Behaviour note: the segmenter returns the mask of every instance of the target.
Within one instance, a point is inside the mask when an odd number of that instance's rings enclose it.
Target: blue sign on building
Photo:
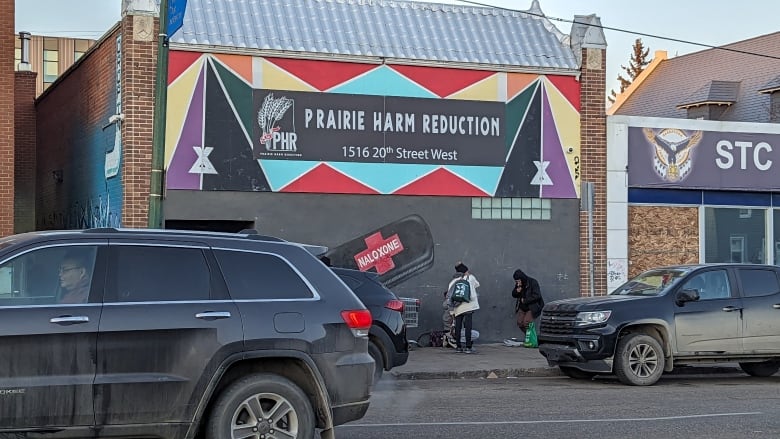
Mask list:
[[[168,0],[168,19],[167,34],[169,38],[178,30],[182,27],[187,3],[187,0]]]

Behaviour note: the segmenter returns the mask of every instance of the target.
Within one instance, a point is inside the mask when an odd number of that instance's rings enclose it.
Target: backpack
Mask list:
[[[468,280],[464,277],[459,279],[454,282],[450,288],[449,292],[450,300],[455,304],[459,304],[465,302],[469,302],[471,294],[471,286]]]

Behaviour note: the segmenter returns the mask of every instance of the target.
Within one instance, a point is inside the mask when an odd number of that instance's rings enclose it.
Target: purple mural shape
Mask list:
[[[543,116],[542,123],[543,127],[542,144],[543,151],[542,156],[543,161],[539,172],[546,172],[551,185],[542,185],[540,196],[543,198],[576,198],[576,192],[572,182],[566,159],[564,155],[555,120],[552,113],[546,89],[543,88]],[[544,163],[549,163],[545,168]]]
[[[168,189],[190,189],[197,190],[201,189],[201,175],[188,172],[199,158],[193,147],[200,147],[202,143],[203,123],[204,71],[201,70],[195,87],[179,141],[166,175],[166,185]]]

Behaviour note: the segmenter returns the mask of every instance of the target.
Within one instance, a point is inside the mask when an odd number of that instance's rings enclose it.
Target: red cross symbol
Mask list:
[[[360,270],[365,271],[371,268],[376,268],[377,274],[383,274],[391,270],[396,267],[391,257],[405,250],[397,234],[386,239],[382,238],[381,232],[377,232],[365,238],[367,249],[355,255],[354,258]]]

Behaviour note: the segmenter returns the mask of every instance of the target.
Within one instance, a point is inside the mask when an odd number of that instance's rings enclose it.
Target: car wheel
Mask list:
[[[372,341],[369,341],[368,346],[368,351],[371,357],[374,359],[375,365],[373,380],[374,383],[378,382],[381,378],[385,367],[382,352],[378,346]]]
[[[742,370],[749,375],[757,377],[768,377],[773,375],[780,370],[780,362],[776,361],[767,361],[765,362],[743,363],[739,363]]]
[[[591,372],[583,371],[579,369],[572,367],[563,366],[559,366],[560,371],[565,375],[570,378],[584,380],[593,378],[596,374]]]
[[[661,345],[654,337],[639,333],[633,333],[622,337],[618,344],[614,362],[614,370],[616,375],[621,382],[628,385],[647,386],[656,383],[660,378],[664,370],[665,360]]]
[[[315,421],[313,409],[304,392],[296,385],[286,378],[277,375],[261,373],[248,376],[240,379],[231,384],[221,392],[209,417],[206,435],[206,439],[233,439],[254,437],[277,438],[278,437],[308,439],[314,436]]]

